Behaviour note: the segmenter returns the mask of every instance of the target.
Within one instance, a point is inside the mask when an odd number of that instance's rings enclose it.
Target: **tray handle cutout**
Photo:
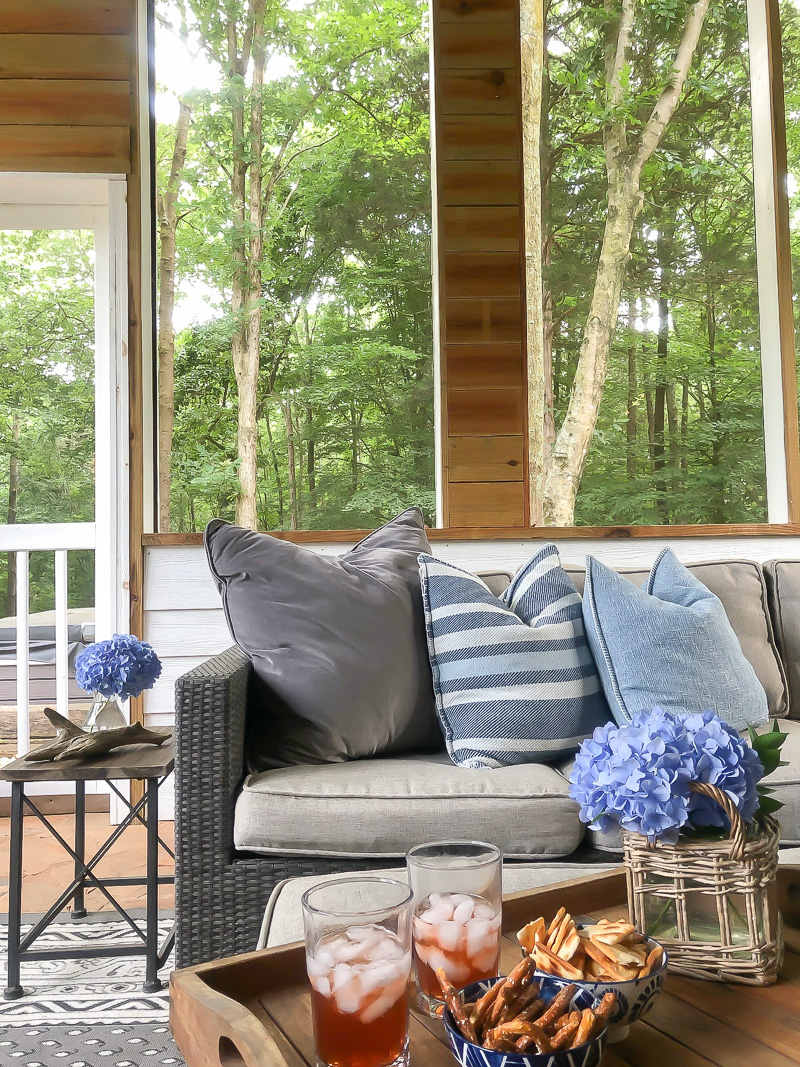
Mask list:
[[[220,1067],[247,1067],[246,1061],[233,1041],[228,1036],[220,1036],[218,1046],[218,1052]]]

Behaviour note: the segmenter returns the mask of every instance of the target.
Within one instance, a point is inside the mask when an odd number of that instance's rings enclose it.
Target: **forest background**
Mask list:
[[[435,522],[430,153],[427,6],[417,0],[287,0],[156,0],[160,529],[194,531],[215,515],[267,530],[371,528],[414,502]],[[637,206],[599,403],[569,514],[576,525],[751,522],[766,518],[746,11],[742,0],[704,4],[685,86],[638,179]],[[583,4],[553,0],[546,6],[538,137],[541,199],[543,420],[541,462],[545,479],[569,410],[607,234],[610,164],[620,135],[631,155],[670,83],[676,55],[699,5],[675,0]],[[4,232],[0,236],[0,515],[3,522],[90,521],[93,516],[92,246],[87,234]],[[800,172],[800,25],[793,5],[782,5],[794,259],[800,254],[798,183],[791,176]],[[70,603],[91,603],[91,559],[70,570]],[[0,563],[0,614],[13,614],[13,574]],[[46,563],[33,576],[33,608],[48,606]],[[609,62],[627,32],[621,67]]]

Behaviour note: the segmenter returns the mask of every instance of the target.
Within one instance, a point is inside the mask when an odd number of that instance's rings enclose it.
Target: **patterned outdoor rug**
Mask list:
[[[156,995],[143,993],[144,957],[115,957],[23,962],[21,979],[26,995],[15,1001],[0,1001],[0,1063],[25,1067],[143,1067],[147,1065],[184,1065],[168,1029],[168,991],[166,983],[172,966],[170,961],[160,975],[166,987]],[[135,943],[136,937],[123,920],[70,922],[51,926],[36,944],[42,947],[82,945],[92,942]],[[5,981],[7,927],[0,927],[0,974]],[[159,924],[160,937],[165,937],[172,924],[168,920]]]

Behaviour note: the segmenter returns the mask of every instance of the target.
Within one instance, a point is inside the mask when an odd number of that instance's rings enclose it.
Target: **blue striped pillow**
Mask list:
[[[432,669],[437,710],[445,735],[448,753],[455,764],[470,768],[552,761],[571,754],[592,731],[611,717],[583,629],[581,597],[561,565],[556,545],[547,544],[518,572],[500,600],[492,594],[479,577],[425,554],[419,556],[429,655]]]

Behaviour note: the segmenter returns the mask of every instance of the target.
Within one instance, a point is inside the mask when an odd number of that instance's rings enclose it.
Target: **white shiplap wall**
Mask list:
[[[232,644],[216,590],[208,570],[202,546],[146,548],[144,600],[145,637],[155,648],[163,662],[163,672],[155,687],[145,696],[146,725],[165,726],[173,722],[175,679]],[[800,559],[800,537],[779,536],[751,538],[704,538],[612,540],[571,540],[558,543],[564,563],[583,563],[586,554],[592,554],[605,563],[617,567],[649,565],[663,546],[669,545],[683,562],[736,558],[763,561],[774,558]],[[541,541],[522,540],[518,541],[488,541],[433,542],[434,555],[472,570],[497,566],[514,571],[542,545]],[[339,555],[351,546],[322,543],[308,548],[323,554]],[[163,815],[170,818],[171,800],[166,789],[163,801]]]

